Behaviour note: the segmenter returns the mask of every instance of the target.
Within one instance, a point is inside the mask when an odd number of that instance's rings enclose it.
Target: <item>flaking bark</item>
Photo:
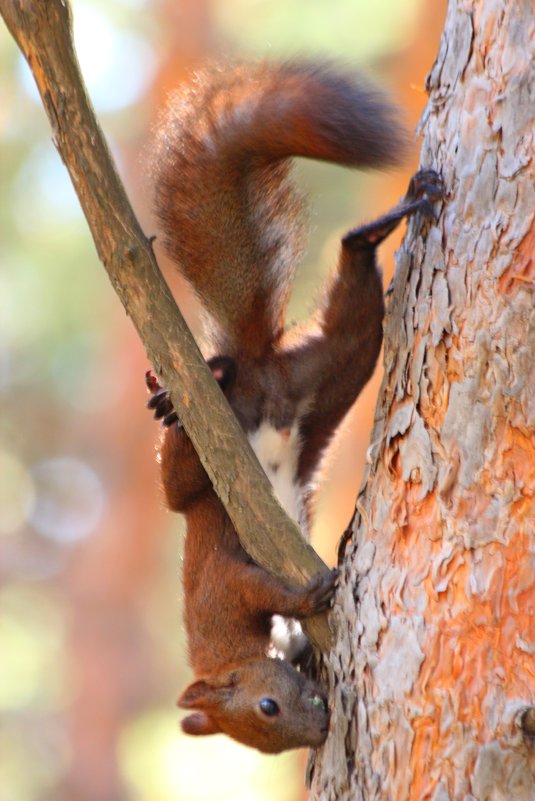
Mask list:
[[[535,797],[535,749],[529,726],[535,701],[535,262],[533,126],[535,103],[534,59],[535,21],[532,3],[503,0],[451,0],[438,58],[428,78],[429,100],[423,119],[422,165],[440,172],[448,192],[439,220],[428,228],[411,222],[400,254],[386,324],[384,379],[377,409],[368,472],[359,500],[352,536],[346,543],[337,613],[340,634],[327,663],[334,697],[333,731],[314,767],[311,797],[328,801],[532,801]]]

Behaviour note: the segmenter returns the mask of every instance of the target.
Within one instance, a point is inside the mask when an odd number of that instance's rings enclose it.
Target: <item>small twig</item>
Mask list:
[[[98,254],[123,305],[134,323],[154,368],[170,392],[172,400],[214,486],[236,528],[244,548],[261,565],[276,575],[302,584],[325,565],[275,500],[270,484],[250,448],[245,436],[208,369],[157,266],[149,239],[144,235],[133,213],[84,87],[73,45],[70,6],[66,0],[0,0],[0,12],[31,68],[52,127],[54,142],[69,172],[94,239]],[[331,640],[326,618],[322,616],[310,621],[306,628],[313,642],[325,651]]]

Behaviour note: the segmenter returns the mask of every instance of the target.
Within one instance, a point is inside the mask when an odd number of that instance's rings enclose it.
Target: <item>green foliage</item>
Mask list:
[[[221,0],[214,4],[215,19],[225,39],[245,52],[277,57],[319,53],[331,58],[342,59],[359,64],[368,63],[403,46],[422,0],[411,0],[402,3],[389,0],[331,0],[328,4],[322,0]]]

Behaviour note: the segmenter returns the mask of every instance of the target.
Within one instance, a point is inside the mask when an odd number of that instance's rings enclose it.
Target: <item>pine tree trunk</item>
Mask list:
[[[399,258],[385,329],[385,374],[378,405],[368,473],[359,500],[353,535],[345,550],[338,609],[339,635],[328,664],[335,700],[331,735],[313,767],[312,798],[361,801],[529,801],[535,800],[535,387],[535,202],[533,149],[535,16],[530,0],[451,0],[438,56],[428,80],[430,99],[425,113],[422,164],[441,173],[448,193],[436,224],[413,220]]]

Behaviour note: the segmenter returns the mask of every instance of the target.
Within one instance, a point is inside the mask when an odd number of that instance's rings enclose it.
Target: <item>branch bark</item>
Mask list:
[[[69,0],[0,0],[0,13],[31,68],[53,131],[53,140],[69,172],[92,234],[98,254],[127,313],[131,317],[153,366],[170,393],[181,420],[196,449],[216,491],[234,524],[244,548],[261,566],[284,579],[303,584],[316,572],[325,569],[325,565],[275,500],[270,484],[252,451],[242,430],[212,377],[160,272],[153,254],[151,244],[139,226],[121,183],[84,86],[74,50]],[[311,640],[323,651],[328,648],[332,636],[324,615],[307,622],[305,629]]]

